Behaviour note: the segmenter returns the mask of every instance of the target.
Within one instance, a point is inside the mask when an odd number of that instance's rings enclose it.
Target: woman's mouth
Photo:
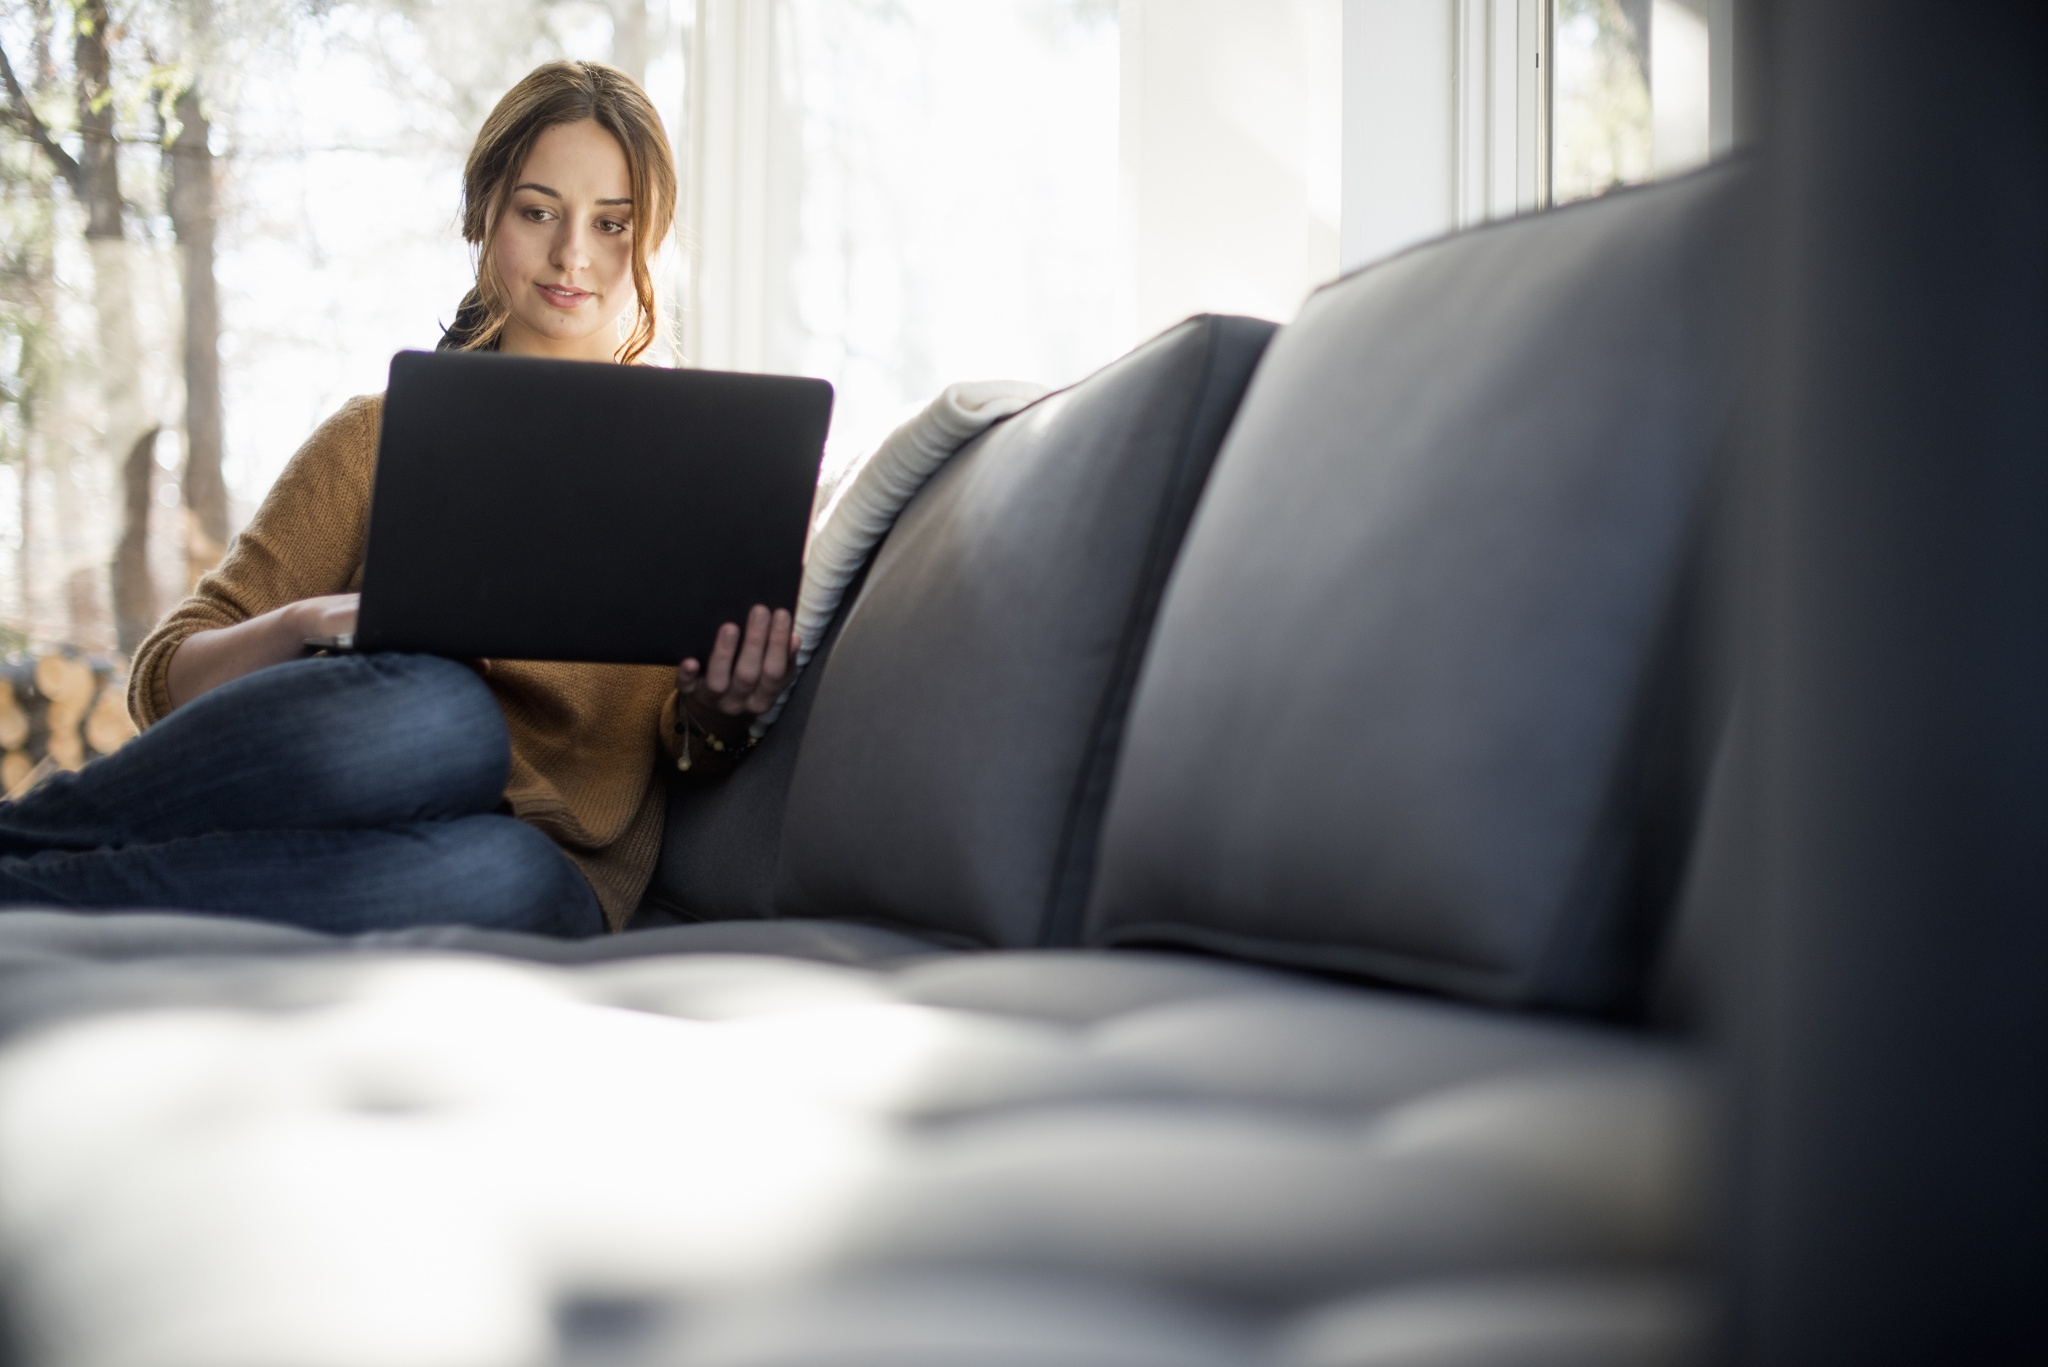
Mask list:
[[[593,296],[591,292],[561,285],[538,284],[537,288],[544,298],[553,305],[565,309],[574,309]]]

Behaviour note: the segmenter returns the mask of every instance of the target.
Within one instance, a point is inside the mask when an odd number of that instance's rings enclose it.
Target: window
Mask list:
[[[1117,327],[1119,47],[1116,5],[1090,0],[776,0],[771,5],[699,0],[692,33],[692,265],[697,275],[681,330],[685,353],[697,364],[818,374],[838,388],[828,465],[850,461],[949,381],[990,377],[1067,383],[1114,358],[1125,342]]]
[[[1708,0],[1552,0],[1550,200],[1558,204],[1681,171],[1707,161],[1711,145],[1712,33]]]
[[[1732,144],[1733,0],[1345,0],[1343,15],[1342,264],[1362,265],[1444,232],[1595,195],[1695,167]]]

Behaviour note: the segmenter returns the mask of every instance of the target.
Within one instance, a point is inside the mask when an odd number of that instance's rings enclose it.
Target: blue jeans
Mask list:
[[[602,931],[601,909],[579,870],[544,834],[499,811],[510,762],[505,720],[488,688],[468,667],[427,656],[383,655],[302,660],[266,668],[205,693],[111,755],[50,779],[16,803],[0,802],[0,903],[190,910],[277,921],[335,934],[448,922],[580,937]]]

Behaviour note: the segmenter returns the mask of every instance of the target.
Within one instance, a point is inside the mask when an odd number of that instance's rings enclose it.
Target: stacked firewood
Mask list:
[[[54,772],[79,769],[90,757],[112,753],[136,733],[126,708],[126,662],[59,651],[38,655],[18,655],[0,662],[0,792],[8,798],[19,797]]]

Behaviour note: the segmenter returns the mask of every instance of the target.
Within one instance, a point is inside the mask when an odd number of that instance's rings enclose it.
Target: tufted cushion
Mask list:
[[[585,1336],[613,1367],[1070,1367],[1695,1367],[1703,1318],[1695,1289],[1672,1277],[1600,1273],[1427,1282],[1320,1307],[1269,1326],[1258,1318],[1139,1287],[1024,1274],[982,1275],[930,1272],[840,1278],[629,1325],[633,1348],[621,1349],[618,1320],[592,1315]]]
[[[1135,953],[954,954],[871,969],[758,956],[694,954],[561,966],[418,950],[21,966],[0,984],[0,1243],[10,1328],[35,1366],[455,1367],[506,1362],[818,1367],[859,1363],[1502,1363],[1514,1336],[1584,1351],[1583,1363],[1655,1362],[1622,1350],[1690,1341],[1670,1306],[1697,1241],[1690,1147],[1694,1084],[1670,1051],[1617,1034],[1339,988],[1244,966]],[[39,997],[15,986],[58,980],[64,990]]]
[[[72,960],[114,961],[168,956],[289,954],[333,949],[338,941],[326,933],[274,923],[186,913],[144,911],[84,914],[65,910],[10,907],[0,910],[0,972],[50,962]]]
[[[1269,350],[1220,458],[1163,606],[1121,757],[1088,928],[1095,944],[1165,943],[1357,974],[1499,1002],[1602,1007],[1624,975],[1615,963],[1651,815],[1691,805],[1658,792],[1646,768],[1645,723],[1660,707],[1661,657],[1700,519],[1708,468],[1732,406],[1733,336],[1745,179],[1725,169],[1482,230],[1418,249],[1323,289]]]
[[[1075,940],[1111,763],[1157,599],[1211,462],[1273,326],[1252,319],[1194,318],[1071,388],[999,425],[943,467],[898,521],[845,620],[815,691],[790,785],[775,900],[779,914],[874,921],[971,945],[1020,946]]]
[[[942,952],[928,941],[887,929],[842,922],[791,919],[772,922],[728,921],[658,927],[581,940],[457,925],[427,926],[340,936],[270,923],[188,913],[148,912],[110,913],[12,908],[0,910],[0,973],[42,965],[349,952],[388,953],[416,949],[485,954],[540,963],[574,964],[696,952],[762,954],[833,963],[864,963]]]

